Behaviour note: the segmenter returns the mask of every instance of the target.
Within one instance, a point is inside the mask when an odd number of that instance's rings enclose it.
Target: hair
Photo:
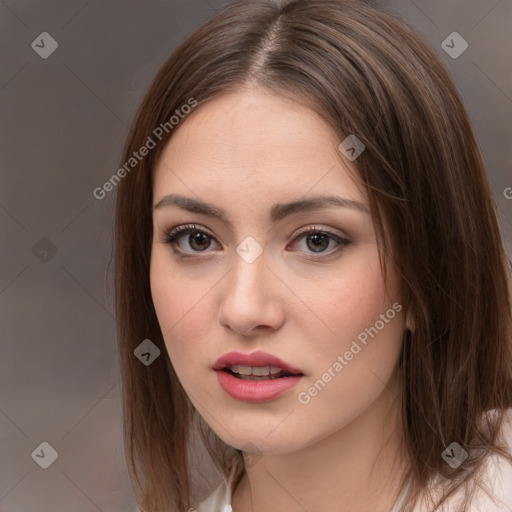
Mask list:
[[[434,49],[401,18],[367,3],[344,0],[296,0],[279,4],[268,1],[245,1],[229,4],[186,39],[165,62],[151,84],[132,123],[123,154],[124,163],[180,108],[194,98],[199,106],[216,97],[255,85],[295,100],[315,110],[341,139],[353,133],[365,144],[365,150],[354,163],[356,179],[367,193],[384,275],[389,264],[399,276],[405,311],[414,317],[415,332],[406,331],[399,361],[402,436],[410,468],[406,509],[411,511],[416,499],[436,479],[443,483],[443,496],[434,509],[463,486],[469,488],[491,453],[507,456],[500,435],[511,400],[512,326],[509,264],[500,234],[495,205],[474,130],[449,73]],[[198,415],[182,387],[169,358],[152,301],[149,276],[152,236],[153,174],[160,154],[179,126],[164,132],[158,144],[118,183],[115,228],[115,298],[122,380],[125,454],[139,507],[145,512],[186,511],[191,506],[190,436],[194,424],[199,427],[204,445],[221,472],[226,478],[235,449],[224,443]],[[440,454],[454,440],[464,447],[470,456],[457,470],[447,467]],[[163,353],[149,366],[142,365],[132,352],[145,339],[150,339]],[[234,482],[238,483],[244,471],[243,462]]]

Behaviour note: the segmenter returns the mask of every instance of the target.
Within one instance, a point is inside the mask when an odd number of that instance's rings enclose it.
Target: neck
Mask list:
[[[303,512],[307,510],[329,510],[357,512],[373,512],[377,510],[391,510],[399,494],[401,481],[405,473],[405,457],[401,435],[400,410],[396,392],[390,387],[385,389],[364,413],[326,438],[295,452],[276,455],[263,455],[256,464],[248,466],[233,494],[232,504],[233,512],[275,512],[285,510],[292,512]]]

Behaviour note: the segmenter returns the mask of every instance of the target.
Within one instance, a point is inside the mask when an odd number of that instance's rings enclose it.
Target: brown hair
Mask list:
[[[409,511],[422,490],[436,477],[446,476],[445,498],[466,483],[474,482],[489,453],[503,454],[499,435],[507,408],[511,406],[512,328],[509,267],[500,235],[493,198],[473,129],[450,75],[435,52],[405,22],[366,3],[344,0],[295,0],[279,6],[269,1],[232,3],[198,29],[174,51],[155,77],[134,119],[124,150],[123,163],[144,144],[154,131],[192,98],[200,105],[217,96],[253,84],[300,101],[315,109],[341,138],[354,133],[367,147],[356,161],[357,179],[366,189],[384,271],[390,263],[401,278],[404,305],[415,320],[415,331],[405,335],[399,365],[402,389],[404,443],[410,460]],[[160,153],[174,132],[169,128],[157,145],[118,185],[115,244],[115,296],[122,370],[125,448],[131,477],[141,509],[146,512],[185,511],[191,506],[189,454],[190,430],[197,415],[177,378],[168,356],[152,302],[149,279],[152,232],[152,175]],[[205,443],[215,463],[226,476],[233,448],[227,446],[199,419]],[[471,455],[458,469],[449,468],[440,455],[455,440]],[[148,367],[134,357],[133,350],[148,337],[163,353]]]

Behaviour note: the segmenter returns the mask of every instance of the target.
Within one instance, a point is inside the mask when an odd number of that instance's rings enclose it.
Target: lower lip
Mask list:
[[[226,393],[235,399],[247,402],[265,402],[270,401],[278,397],[296,385],[302,377],[302,375],[292,376],[263,380],[244,380],[237,378],[225,371],[218,370],[217,373],[219,383]]]

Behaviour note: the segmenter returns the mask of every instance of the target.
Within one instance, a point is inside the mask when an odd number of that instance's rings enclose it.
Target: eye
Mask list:
[[[204,252],[211,246],[211,242],[215,238],[206,231],[197,227],[196,225],[182,225],[175,228],[166,233],[162,242],[166,244],[170,244],[175,252],[176,254],[185,253]],[[192,250],[187,250],[187,244]],[[175,249],[177,245],[179,249]]]
[[[326,253],[328,255],[338,252],[351,243],[351,242],[338,234],[326,228],[316,226],[304,228],[298,232],[293,241],[293,243],[302,242],[305,247],[305,252],[311,252],[315,254],[322,254]],[[325,250],[335,244],[335,249],[328,251]]]
[[[214,238],[209,232],[198,227],[197,225],[190,224],[178,226],[165,233],[162,243],[171,245],[174,252],[181,257],[186,257],[195,253],[208,252]],[[304,242],[305,248],[304,252],[309,252],[310,254],[331,255],[338,252],[351,243],[351,242],[338,234],[326,228],[315,226],[301,229],[296,235],[291,244],[297,244],[297,242]],[[325,251],[332,245],[336,246],[331,251]]]

